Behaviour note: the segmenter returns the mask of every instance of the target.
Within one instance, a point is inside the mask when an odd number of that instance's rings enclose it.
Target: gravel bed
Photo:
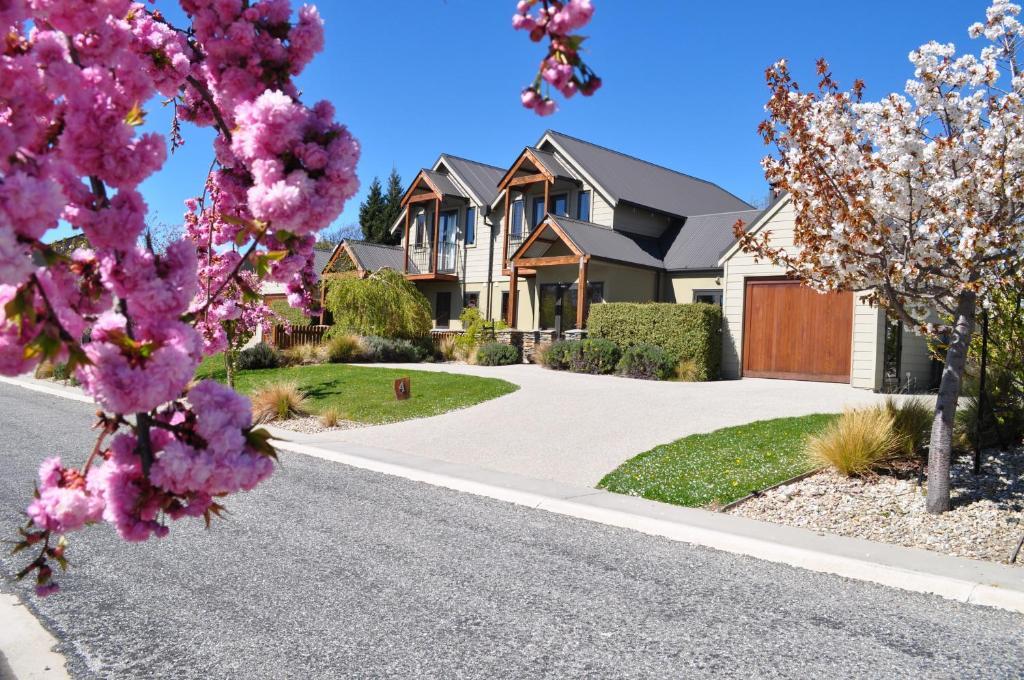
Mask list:
[[[969,460],[963,459],[954,465],[952,475],[952,510],[939,516],[926,513],[924,489],[917,486],[916,480],[882,476],[871,479],[845,478],[831,471],[825,471],[754,497],[729,510],[733,514],[755,519],[876,541],[931,550],[955,556],[1005,563],[1024,532],[1024,448],[1006,453],[987,451],[981,476],[973,476]],[[1023,554],[1018,556],[1015,566],[1024,566]]]
[[[272,425],[279,428],[302,433],[311,434],[332,431],[345,430],[365,427],[367,424],[354,421],[339,420],[334,427],[325,427],[318,416],[308,416],[305,417],[273,421]]]

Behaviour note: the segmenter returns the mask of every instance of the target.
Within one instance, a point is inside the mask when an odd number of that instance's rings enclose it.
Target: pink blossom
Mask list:
[[[102,498],[87,491],[85,478],[76,470],[70,470],[62,467],[60,457],[46,459],[40,466],[38,496],[27,508],[27,513],[38,528],[60,534],[79,529],[87,524],[99,521],[103,511],[103,503]]]
[[[5,215],[7,223],[20,235],[32,239],[39,239],[48,230],[57,226],[57,222],[64,204],[64,199],[59,185],[50,179],[33,177],[23,172],[17,172],[5,176],[0,184],[0,214]]]
[[[25,282],[31,274],[34,268],[28,246],[18,242],[16,235],[4,217],[0,215],[0,285],[8,285],[17,286]]]

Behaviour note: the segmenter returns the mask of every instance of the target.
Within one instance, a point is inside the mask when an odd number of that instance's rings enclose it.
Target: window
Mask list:
[[[425,213],[421,212],[415,216],[415,240],[414,242],[416,247],[422,247],[425,241],[426,223],[426,218]]]
[[[568,217],[568,194],[563,193],[551,196],[550,201],[551,203],[549,211],[553,215]]]
[[[511,223],[509,233],[514,237],[521,237],[523,229],[524,206],[522,198],[514,200],[511,213]]]
[[[696,303],[712,304],[722,306],[723,294],[722,290],[714,289],[707,290],[695,290],[693,293],[693,302]]]
[[[544,197],[534,197],[532,205],[532,212],[533,220],[531,225],[535,229],[543,219],[545,214],[544,209]]]
[[[509,292],[504,290],[501,294],[501,303],[500,307],[501,313],[501,320],[508,320],[509,298]]]
[[[479,309],[479,292],[466,292],[463,296],[463,308],[470,308]]]
[[[584,221],[590,221],[590,204],[591,196],[590,191],[580,191],[577,196],[577,219]]]
[[[466,245],[471,245],[475,244],[475,207],[466,207],[466,217],[464,241]]]

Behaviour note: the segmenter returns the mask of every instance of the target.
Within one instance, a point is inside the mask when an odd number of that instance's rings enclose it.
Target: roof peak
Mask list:
[[[696,181],[712,186],[721,190],[736,198],[744,203],[747,203],[737,196],[723,187],[711,181],[662,165],[650,161],[633,155],[564,133],[551,129],[545,130],[545,136],[550,135],[563,137],[637,162]]]
[[[440,159],[448,158],[494,169],[495,170],[504,171],[504,168],[487,163],[449,153],[442,152],[440,155]]]

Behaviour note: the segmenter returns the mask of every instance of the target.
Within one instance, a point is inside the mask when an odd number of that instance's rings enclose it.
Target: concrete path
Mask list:
[[[288,439],[336,450],[345,450],[346,444],[358,444],[541,479],[592,487],[606,474],[636,454],[685,436],[763,419],[841,411],[844,407],[879,402],[883,396],[837,384],[755,379],[701,383],[658,382],[557,372],[530,365],[499,367],[415,364],[399,366],[411,370],[431,370],[501,378],[521,386],[517,392],[461,411],[389,425],[305,436],[288,434]]]
[[[1017,678],[1024,667],[1024,622],[1019,615],[784,566],[291,454],[272,478],[252,492],[228,498],[230,514],[207,531],[199,520],[176,522],[165,539],[127,545],[105,525],[74,535],[62,593],[42,601],[25,595],[29,587],[0,578],[0,591],[18,594],[58,640],[75,678],[339,678],[343,677],[550,678],[896,677]],[[79,461],[92,444],[93,406],[4,385],[0,389],[0,527],[18,524],[41,456],[57,454]],[[9,577],[23,560],[1,551],[0,577]]]

